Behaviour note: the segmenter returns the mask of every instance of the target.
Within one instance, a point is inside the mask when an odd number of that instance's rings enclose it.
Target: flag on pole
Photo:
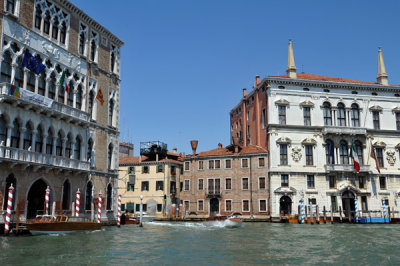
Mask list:
[[[370,151],[370,157],[374,159],[376,163],[376,168],[379,173],[380,173],[380,167],[379,162],[376,157],[374,148],[372,144],[372,141],[370,144],[371,153]]]
[[[103,94],[101,88],[99,88],[97,94],[96,99],[100,101],[99,102],[101,103],[102,106],[104,102]]]
[[[38,75],[42,70],[46,68],[46,66],[40,62],[40,60],[35,57],[27,50],[25,50],[25,52],[24,57],[22,62],[22,66],[25,67],[33,72]]]
[[[63,70],[62,75],[60,79],[60,84],[67,92],[68,94],[69,88],[66,77],[65,76],[65,70],[64,72]]]
[[[358,173],[360,172],[360,165],[357,153],[356,152],[355,146],[354,143],[352,143],[351,148],[350,156],[353,160],[353,163],[355,171]]]

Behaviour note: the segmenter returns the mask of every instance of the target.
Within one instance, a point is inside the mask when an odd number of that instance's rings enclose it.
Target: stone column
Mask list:
[[[11,135],[12,131],[11,133],[13,126],[10,124],[9,124],[5,127],[7,127],[7,133],[6,146],[9,147],[11,146]]]
[[[36,140],[36,136],[38,131],[37,130],[33,130],[32,133],[32,139],[31,150],[32,152],[36,152],[35,147],[36,149],[35,145],[36,146],[35,144]]]
[[[57,136],[53,136],[53,144],[52,151],[52,155],[56,156],[56,148]]]
[[[69,93],[73,93],[70,91],[69,92],[65,91],[65,90],[66,89],[60,86],[60,89],[63,89],[64,91],[64,104],[67,105],[68,97]],[[67,78],[67,83],[68,85],[69,81]]]
[[[49,78],[51,77],[46,76],[45,92],[45,97],[48,97],[49,85],[51,79]]]
[[[60,41],[61,29],[62,28],[61,23],[58,27],[57,42],[58,45],[60,45]]]
[[[17,64],[12,64],[11,75],[11,79],[10,83],[12,83],[15,79],[16,70]]]
[[[46,153],[46,149],[47,141],[48,134],[43,134],[43,140],[42,144],[41,151],[37,151],[35,152],[40,152],[44,154]]]
[[[24,133],[26,132],[26,128],[24,127],[20,127],[19,143],[19,149],[23,149],[23,147]]]
[[[40,27],[40,32],[43,33],[44,27],[44,20],[45,14],[42,14],[41,22]]]
[[[50,20],[49,33],[49,39],[51,42],[52,37],[52,33],[54,20],[52,19]]]
[[[39,75],[36,75],[35,73],[35,87],[34,91],[37,95],[38,93],[39,79]]]
[[[26,68],[24,68],[24,72],[23,83],[23,88],[26,89],[27,89],[27,83],[28,73],[28,69]]]
[[[66,138],[65,136],[62,140],[62,157],[65,157],[66,147],[67,136]]]
[[[75,85],[72,92],[73,94],[73,107],[76,108],[76,101],[77,95],[78,89],[77,91],[77,86]],[[70,90],[72,89],[71,87]],[[70,92],[71,94],[71,91]]]

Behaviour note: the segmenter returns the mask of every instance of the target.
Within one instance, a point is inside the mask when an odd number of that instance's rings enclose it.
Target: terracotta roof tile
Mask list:
[[[325,76],[312,74],[304,73],[298,73],[297,75],[297,79],[311,80],[322,81],[340,82],[347,83],[364,84],[379,85],[378,83],[374,82],[361,81],[348,79],[332,77]],[[288,75],[285,75],[281,76],[270,76],[272,77],[289,78],[289,76]]]

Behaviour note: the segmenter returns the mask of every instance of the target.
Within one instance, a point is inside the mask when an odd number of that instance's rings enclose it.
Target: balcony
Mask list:
[[[367,132],[367,128],[349,127],[331,126],[325,126],[322,131],[323,134],[325,135],[329,134],[344,135],[362,135],[366,136]]]
[[[220,190],[218,189],[214,189],[216,190],[210,190],[206,192],[206,197],[209,198],[220,198],[222,196]]]
[[[35,101],[35,99],[31,97],[27,98],[18,98],[14,96],[10,95],[11,84],[7,83],[0,83],[0,102],[7,102],[15,106],[20,106],[28,110],[32,109],[38,113],[45,112],[47,116],[52,116],[80,125],[87,123],[89,123],[90,119],[89,114],[76,108],[63,104],[53,100],[50,107],[48,107]],[[40,98],[50,99],[37,94],[33,94]]]
[[[34,152],[10,147],[0,146],[0,160],[4,160],[16,164],[24,164],[27,166],[45,167],[56,168],[64,168],[69,170],[78,171],[89,171],[90,167],[90,163],[89,162],[72,159],[53,155]]]
[[[326,165],[325,166],[325,170],[328,172],[355,172],[354,166],[351,164],[328,164]],[[361,165],[360,168],[360,172],[369,172],[370,168],[370,166],[368,165]]]

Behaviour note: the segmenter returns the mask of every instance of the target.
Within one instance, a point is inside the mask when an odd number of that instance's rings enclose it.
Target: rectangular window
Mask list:
[[[241,160],[242,164],[242,168],[248,168],[249,167],[248,163],[248,159],[243,159]]]
[[[331,196],[331,209],[333,212],[337,212],[337,197],[335,196]]]
[[[214,169],[214,160],[209,160],[209,169]]]
[[[128,182],[127,185],[127,191],[134,191],[135,186],[136,185]]]
[[[164,188],[164,182],[162,181],[156,181],[156,190],[163,190]]]
[[[259,160],[259,167],[262,168],[260,167],[265,167],[265,159],[266,158],[263,157],[259,158],[258,162]]]
[[[281,187],[288,187],[289,185],[289,176],[286,174],[282,174],[281,177]]]
[[[250,211],[249,204],[249,200],[243,200],[242,203],[242,211],[244,212],[248,212]]]
[[[15,10],[15,8],[16,0],[7,0],[6,3],[6,11],[12,14],[14,14]]]
[[[204,188],[204,179],[198,179],[198,190],[203,190]]]
[[[329,188],[336,188],[336,180],[335,176],[329,176]]]
[[[190,180],[189,179],[185,179],[184,182],[184,189],[185,191],[189,191],[190,189]]]
[[[306,161],[306,165],[313,165],[313,146],[311,145],[305,145]]]
[[[143,166],[142,169],[142,173],[149,173],[149,166]]]
[[[316,199],[314,198],[309,198],[308,201],[309,205],[312,204],[312,205],[316,205]]]
[[[400,112],[398,112],[394,115],[396,115],[396,129],[399,130],[400,130]]]
[[[141,186],[141,191],[149,191],[149,181],[142,181]]]
[[[157,204],[157,212],[162,212],[162,204]]]
[[[220,192],[220,179],[218,178],[214,179],[210,178],[212,179],[208,179],[208,194],[219,194]]]
[[[242,178],[242,190],[248,190],[249,188],[249,181],[248,183],[249,179],[247,178]]]
[[[259,177],[259,189],[266,189],[266,181],[265,183],[266,179],[265,177]]]
[[[279,120],[279,124],[284,125],[286,125],[286,106],[282,105],[280,105],[278,106]]]
[[[183,188],[183,182],[180,182],[179,184],[180,192],[182,192]]]
[[[140,204],[136,204],[136,211],[139,212],[140,212]],[[143,206],[143,211],[147,211],[147,204],[142,204]]]
[[[265,212],[267,211],[267,207],[266,200],[260,200],[259,203],[259,211],[261,212]]]
[[[159,164],[161,165],[157,165],[157,173],[164,172],[164,168],[163,165]]]
[[[220,169],[220,160],[215,160],[215,169]]]
[[[250,125],[247,125],[247,129],[246,133],[247,135],[247,139],[250,139]]]
[[[204,201],[202,200],[198,200],[198,211],[204,211]]]
[[[197,162],[199,163],[199,170],[203,170],[204,168],[204,162],[202,161]]]
[[[267,123],[266,118],[266,110],[265,107],[262,111],[262,128],[265,129],[266,127],[266,123],[267,125],[266,121]]]
[[[228,212],[232,211],[232,200],[225,200],[225,211]]]
[[[171,168],[171,175],[174,175],[172,176],[176,175],[176,166],[171,166],[170,170]]]
[[[190,208],[190,202],[186,200],[184,202],[184,210],[188,212],[189,212]]]
[[[303,107],[304,124],[306,126],[311,126],[311,108],[309,107]]]
[[[389,199],[384,199],[385,205],[386,207],[389,206]]]
[[[232,167],[232,160],[230,159],[226,159],[225,162],[225,168],[227,169],[231,169]]]
[[[382,176],[379,176],[379,180],[380,188],[381,190],[385,190],[386,188],[386,177]]]
[[[314,175],[307,175],[307,188],[315,188],[315,182]]]
[[[367,196],[361,196],[361,203],[362,211],[364,212],[368,211]]]
[[[365,184],[366,178],[361,176],[359,178],[359,187],[360,189],[364,189],[365,188]]]
[[[249,119],[249,111],[247,111],[246,118],[248,122]]]
[[[381,148],[375,148],[376,154],[377,159],[379,163],[379,165],[381,168],[384,167],[383,149]]]
[[[190,167],[189,162],[185,162],[184,165],[184,169],[185,171],[189,171],[189,165]]]
[[[232,188],[232,179],[230,178],[226,178],[225,181],[225,189],[227,190],[231,190]]]
[[[374,111],[372,112],[373,120],[373,128],[376,129],[380,129],[379,113],[379,111]]]
[[[287,148],[287,144],[280,144],[280,164],[283,165],[288,165],[288,157]]]

